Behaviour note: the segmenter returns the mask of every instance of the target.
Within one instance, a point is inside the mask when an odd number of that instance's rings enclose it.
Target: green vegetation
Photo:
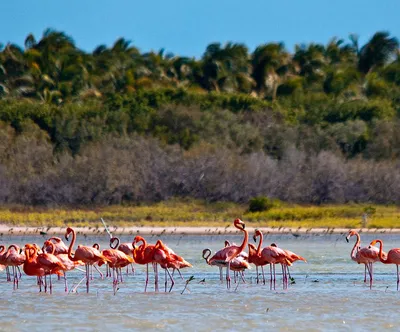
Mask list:
[[[172,200],[169,201],[140,206],[115,206],[73,209],[65,208],[54,209],[50,208],[36,208],[19,206],[9,207],[1,207],[0,212],[0,218],[1,222],[11,226],[51,226],[55,227],[74,226],[86,226],[103,230],[100,218],[104,218],[110,227],[160,226],[164,227],[195,226],[232,227],[232,221],[237,217],[241,217],[250,227],[269,227],[278,228],[282,227],[303,228],[359,228],[362,224],[362,215],[367,205],[351,204],[347,205],[305,206],[282,204],[278,207],[273,207],[269,211],[249,213],[246,205],[227,203],[209,203],[202,201]],[[399,208],[394,206],[375,205],[376,213],[368,219],[367,228],[394,228],[399,227]]]
[[[33,206],[103,206],[149,202],[167,202],[174,197],[204,200],[208,203],[231,202],[247,204],[251,198],[263,196],[289,203],[321,205],[351,203],[400,204],[400,180],[398,169],[400,154],[400,72],[399,41],[386,32],[378,32],[363,46],[359,45],[357,37],[352,34],[348,41],[334,38],[326,44],[297,45],[292,55],[281,43],[269,43],[258,46],[252,53],[243,43],[210,44],[200,59],[181,57],[162,51],[142,53],[127,40],[120,38],[110,47],[102,45],[90,53],[77,49],[72,38],[62,32],[46,30],[39,41],[31,34],[26,39],[24,48],[14,44],[0,45],[0,203]],[[266,212],[273,213],[279,207],[273,207]]]

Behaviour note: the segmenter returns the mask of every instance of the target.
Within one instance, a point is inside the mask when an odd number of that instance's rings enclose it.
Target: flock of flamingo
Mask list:
[[[7,273],[7,281],[13,282],[13,288],[17,290],[21,278],[20,265],[26,275],[36,277],[39,290],[52,293],[53,286],[51,277],[55,274],[64,278],[65,292],[68,292],[67,272],[85,265],[85,275],[75,288],[74,292],[81,282],[86,279],[86,291],[89,292],[90,280],[93,280],[93,267],[98,271],[102,280],[105,275],[97,268],[106,264],[106,277],[112,277],[114,295],[117,291],[119,282],[123,282],[122,268],[126,268],[127,275],[130,267],[134,274],[134,264],[146,265],[145,292],[149,281],[149,264],[153,264],[155,291],[159,291],[158,265],[165,271],[165,292],[169,281],[171,282],[169,293],[175,284],[173,276],[176,270],[183,279],[180,269],[193,266],[159,240],[154,244],[148,244],[142,236],[135,236],[132,243],[120,243],[119,239],[115,237],[110,238],[110,249],[100,250],[98,243],[91,246],[78,245],[77,249],[73,251],[76,239],[76,233],[72,228],[68,227],[65,234],[66,241],[72,234],[72,239],[69,248],[59,237],[52,237],[45,242],[42,248],[36,244],[27,244],[21,249],[15,244],[8,245],[7,251],[5,245],[0,245],[0,270],[5,268]],[[229,290],[231,286],[230,270],[234,273],[234,280],[237,284],[236,289],[241,280],[245,283],[244,271],[250,268],[250,264],[254,264],[256,268],[256,282],[261,283],[257,269],[261,268],[262,281],[265,285],[266,280],[263,267],[269,263],[270,269],[270,289],[276,289],[276,264],[281,264],[283,289],[288,289],[290,275],[289,268],[295,261],[301,260],[307,262],[304,258],[288,250],[281,249],[275,243],[263,248],[263,233],[259,230],[255,230],[253,237],[255,243],[259,237],[259,242],[257,247],[249,243],[249,235],[244,222],[239,219],[234,219],[234,226],[245,234],[240,246],[225,241],[225,246],[213,255],[211,250],[207,248],[203,250],[202,256],[208,265],[220,267],[220,280],[223,281],[223,268],[226,268],[226,285]],[[397,269],[397,291],[399,287],[399,280],[400,248],[391,249],[388,253],[383,252],[383,244],[381,240],[373,240],[368,247],[360,247],[360,235],[354,230],[350,230],[346,238],[347,242],[354,235],[357,239],[350,255],[355,262],[365,265],[364,282],[367,282],[367,271],[371,289],[373,281],[373,263],[380,261],[385,264],[395,264]],[[243,250],[248,246],[248,254]],[[373,245],[379,243],[379,249]]]

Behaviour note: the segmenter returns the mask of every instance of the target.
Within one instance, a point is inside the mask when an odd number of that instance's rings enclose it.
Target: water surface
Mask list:
[[[175,286],[171,293],[155,293],[152,276],[150,282],[148,292],[144,294],[145,267],[138,265],[136,275],[127,276],[114,297],[110,279],[102,280],[96,275],[92,283],[90,294],[86,294],[84,284],[74,293],[64,294],[63,281],[56,281],[53,295],[39,293],[33,277],[23,276],[18,291],[12,291],[12,284],[5,281],[5,272],[0,272],[1,330],[33,331],[38,330],[76,331],[121,330],[127,329],[148,330],[163,329],[169,331],[187,330],[192,331],[236,331],[252,329],[259,330],[272,329],[282,331],[357,331],[391,329],[398,329],[398,309],[400,305],[400,293],[396,291],[395,265],[375,264],[375,279],[372,291],[363,282],[364,267],[350,260],[349,256],[353,243],[346,243],[344,235],[309,235],[297,237],[290,235],[270,235],[265,240],[265,245],[274,242],[283,248],[289,249],[307,258],[308,263],[296,262],[291,270],[295,283],[283,291],[279,274],[276,291],[270,290],[269,283],[262,285],[255,284],[255,268],[246,273],[247,284],[240,284],[235,293],[235,284],[229,292],[220,282],[218,268],[207,266],[201,256],[202,250],[207,247],[214,251],[221,248],[225,238],[240,244],[242,236],[167,236],[161,237],[172,249],[192,263],[194,268],[182,270],[185,280],[192,276],[196,277],[189,285],[189,290],[182,295],[185,283],[177,275]],[[20,245],[30,242],[44,243],[45,238],[40,236],[4,237],[0,238],[0,244],[16,243]],[[106,237],[78,236],[77,243],[88,245],[98,241],[104,249],[108,242]],[[385,250],[400,246],[400,235],[379,235],[385,244]],[[78,271],[69,274],[69,285],[76,284],[84,274]],[[377,236],[366,235],[362,237],[362,245],[366,245]],[[158,237],[147,236],[148,241],[153,244]],[[131,241],[133,237],[123,236],[121,242]],[[161,287],[164,281],[162,272]]]

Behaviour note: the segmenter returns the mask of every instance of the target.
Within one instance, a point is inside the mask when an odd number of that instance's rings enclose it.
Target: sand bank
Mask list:
[[[241,232],[232,226],[228,227],[109,227],[110,232],[114,235],[166,235],[207,235],[230,234],[238,234]],[[295,236],[310,234],[344,234],[348,232],[349,228],[288,228],[282,227],[278,228],[258,227],[265,234],[291,234]],[[59,236],[65,233],[66,227],[13,227],[0,224],[0,235],[57,235]],[[102,227],[74,227],[77,234],[94,235],[107,235],[106,230]],[[358,230],[359,232],[375,234],[400,234],[400,228],[392,229],[363,228]],[[251,227],[246,228],[251,235],[256,228]]]

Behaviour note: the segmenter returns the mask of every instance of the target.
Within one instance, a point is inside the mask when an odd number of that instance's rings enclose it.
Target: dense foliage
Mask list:
[[[11,43],[0,48],[0,202],[34,204],[110,204],[114,203],[163,200],[173,196],[189,196],[213,201],[218,200],[246,201],[255,196],[266,196],[287,201],[310,203],[341,202],[399,202],[400,112],[400,57],[398,40],[385,32],[377,32],[364,46],[359,46],[357,37],[353,35],[348,42],[334,38],[326,45],[316,44],[298,45],[292,55],[281,43],[270,43],[258,46],[251,54],[245,44],[210,44],[201,59],[180,57],[160,52],[141,53],[125,39],[118,39],[112,47],[100,46],[90,53],[78,49],[71,38],[62,32],[47,30],[38,42],[31,34],[26,39],[24,49]]]

